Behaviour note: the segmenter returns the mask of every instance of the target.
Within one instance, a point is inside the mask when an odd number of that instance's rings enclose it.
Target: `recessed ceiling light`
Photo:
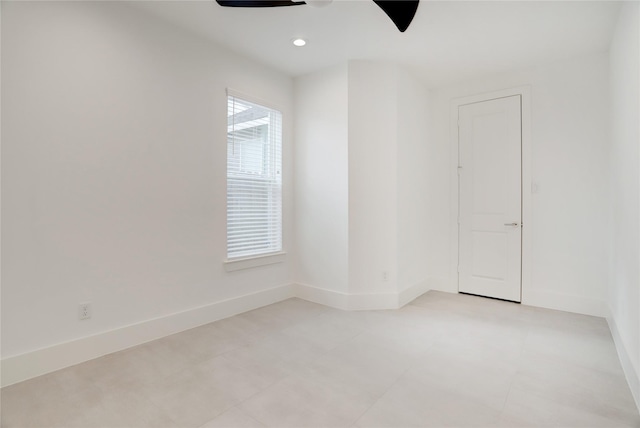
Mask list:
[[[292,42],[295,46],[300,47],[304,46],[306,45],[306,41],[304,39],[300,38],[297,38],[292,41]]]

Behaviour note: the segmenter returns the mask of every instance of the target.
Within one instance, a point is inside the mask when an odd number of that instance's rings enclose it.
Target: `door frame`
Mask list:
[[[521,303],[527,304],[531,284],[532,264],[532,185],[531,164],[532,157],[531,148],[531,86],[521,86],[507,89],[494,91],[452,99],[450,105],[450,180],[451,184],[450,189],[450,243],[451,255],[450,277],[455,288],[459,293],[459,276],[458,272],[459,258],[459,230],[458,226],[459,208],[459,179],[458,175],[459,155],[458,112],[459,107],[463,105],[480,102],[517,95],[521,95],[522,170],[521,194],[522,200],[522,226]]]

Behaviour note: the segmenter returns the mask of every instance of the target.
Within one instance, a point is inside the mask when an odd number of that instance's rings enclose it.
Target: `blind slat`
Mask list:
[[[282,250],[282,211],[281,150],[282,114],[276,110],[233,96],[228,96],[227,189],[227,258],[244,257]]]

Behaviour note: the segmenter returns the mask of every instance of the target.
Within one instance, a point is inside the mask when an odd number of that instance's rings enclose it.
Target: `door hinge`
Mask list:
[[[460,273],[461,271],[460,265],[458,265],[457,268],[457,272]]]

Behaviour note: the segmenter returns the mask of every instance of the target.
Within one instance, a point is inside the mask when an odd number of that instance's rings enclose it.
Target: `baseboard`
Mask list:
[[[426,280],[409,287],[399,293],[375,293],[349,294],[327,289],[315,287],[310,285],[298,283],[294,285],[296,297],[316,303],[335,308],[345,310],[379,310],[396,309],[403,306],[429,290],[429,284]]]
[[[296,289],[293,283],[218,302],[124,327],[15,356],[1,360],[2,386],[6,386],[77,364],[134,346],[254,309],[284,300],[295,296]]]
[[[349,310],[349,295],[344,293],[312,286],[305,284],[297,283],[294,284],[295,296],[301,299],[331,307],[344,310]]]
[[[608,316],[607,320],[622,367],[636,405],[640,412],[640,378],[634,366],[621,337],[616,323],[612,316]]]
[[[407,288],[399,293],[398,298],[398,306],[401,307],[409,303],[430,290],[431,288],[429,280],[425,280]]]
[[[2,383],[3,387],[84,362],[96,358],[228,317],[290,298],[295,297],[343,310],[372,310],[397,309],[429,290],[428,281],[424,281],[397,293],[347,294],[303,284],[289,284],[234,298],[108,331],[15,356],[5,358],[1,361]]]
[[[398,309],[398,293],[349,294],[327,289],[312,286],[305,284],[297,283],[295,286],[296,297],[316,303],[335,308],[345,310],[373,310],[394,309]]]
[[[429,278],[398,293],[349,294],[298,283],[284,285],[146,321],[19,355],[6,358],[1,361],[2,387],[6,386],[77,364],[134,346],[290,298],[295,297],[343,310],[372,310],[395,309],[401,307],[430,290],[450,291],[450,281],[438,278]],[[529,291],[523,297],[523,304],[603,317],[610,313],[602,301],[543,291]],[[640,403],[640,381],[622,343],[613,319],[608,319],[623,367],[636,402]]]
[[[607,305],[605,301],[577,296],[540,290],[523,290],[522,300],[522,304],[526,305],[558,310],[600,317],[606,317],[609,315]]]

